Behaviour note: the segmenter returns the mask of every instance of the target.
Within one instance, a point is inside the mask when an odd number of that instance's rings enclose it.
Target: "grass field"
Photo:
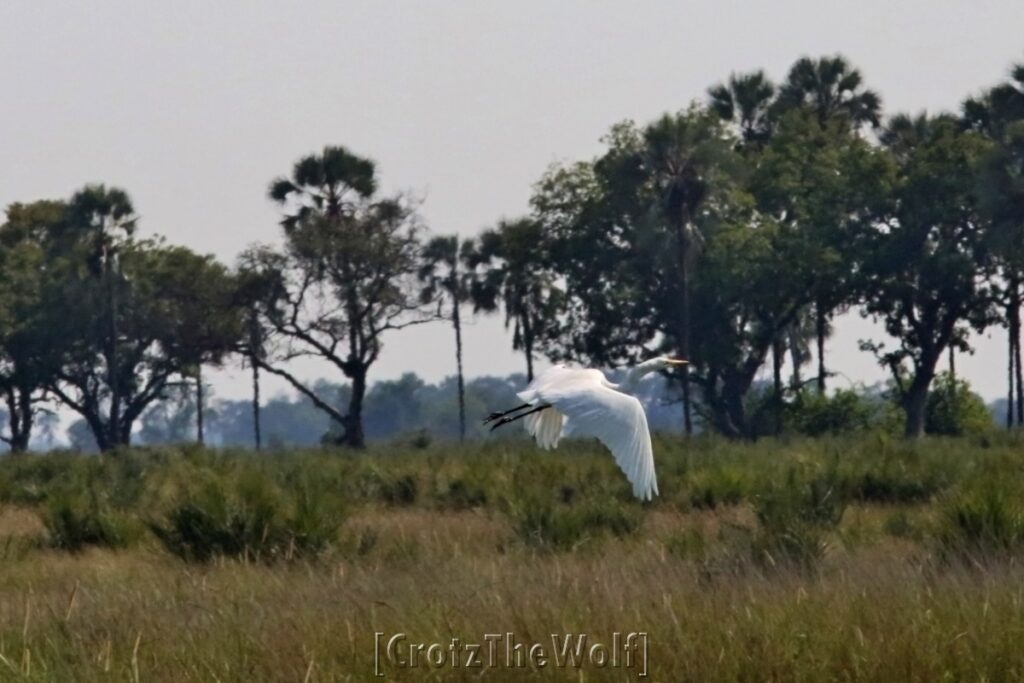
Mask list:
[[[484,642],[484,634],[512,632],[518,642],[551,644],[551,634],[587,633],[592,641],[612,642],[612,633],[647,632],[649,681],[1009,681],[1024,677],[1024,442],[1009,435],[971,442],[933,440],[912,444],[878,435],[846,440],[732,442],[661,440],[655,445],[662,496],[652,504],[638,505],[612,462],[596,445],[571,443],[554,453],[538,453],[524,443],[376,447],[365,454],[208,452],[193,448],[137,450],[103,458],[57,454],[3,458],[0,473],[0,681],[302,681],[367,680],[633,680],[638,671],[584,661],[579,667],[504,667],[504,652],[494,668],[432,667],[424,657],[415,670],[384,661],[382,679],[373,677],[374,632],[405,633],[410,643]]]

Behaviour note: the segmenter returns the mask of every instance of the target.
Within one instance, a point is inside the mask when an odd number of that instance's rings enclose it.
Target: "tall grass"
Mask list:
[[[655,440],[660,498],[639,504],[610,457],[594,444],[570,442],[554,453],[539,453],[519,442],[377,446],[364,453],[318,450],[264,453],[183,448],[135,449],[107,458],[57,454],[0,459],[0,680],[310,681],[370,680],[373,631],[404,632],[419,642],[480,639],[485,633],[510,631],[540,641],[553,632],[585,631],[600,639],[615,631],[648,630],[652,681],[841,680],[855,681],[1014,680],[1024,677],[1024,655],[1015,636],[1024,631],[1024,604],[1018,594],[1024,575],[1024,444],[1015,436],[909,443],[874,436],[733,443],[712,438]],[[385,680],[477,680],[479,670],[387,670]],[[532,672],[538,679],[624,680],[621,670],[588,669],[580,673],[551,668]],[[491,680],[523,680],[523,672],[498,669],[485,674]]]

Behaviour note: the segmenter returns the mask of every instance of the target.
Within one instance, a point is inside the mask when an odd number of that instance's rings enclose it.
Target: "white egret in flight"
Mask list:
[[[635,497],[647,501],[658,493],[651,440],[645,413],[639,400],[630,394],[642,377],[652,372],[688,362],[662,356],[644,362],[629,370],[622,384],[610,383],[601,371],[556,365],[537,376],[518,396],[524,403],[514,409],[490,414],[483,424],[493,423],[491,430],[523,418],[527,431],[542,449],[554,449],[562,436],[594,436],[610,450],[618,465],[632,485]]]

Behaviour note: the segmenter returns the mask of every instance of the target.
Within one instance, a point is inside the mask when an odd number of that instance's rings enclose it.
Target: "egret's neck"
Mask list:
[[[655,360],[642,363],[635,366],[628,371],[624,380],[619,386],[622,391],[633,394],[643,377],[657,370],[659,366],[658,362]]]

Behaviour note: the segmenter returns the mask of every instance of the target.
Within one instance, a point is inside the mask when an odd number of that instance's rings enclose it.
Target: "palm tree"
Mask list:
[[[290,329],[293,337],[307,342],[316,352],[332,361],[353,383],[347,414],[339,415],[344,432],[340,440],[344,445],[363,449],[365,442],[361,415],[366,388],[368,366],[376,359],[380,327],[366,311],[367,306],[358,273],[367,266],[349,252],[366,246],[367,239],[357,240],[354,236],[361,230],[370,230],[375,221],[380,225],[394,223],[400,212],[396,202],[380,202],[367,209],[366,205],[377,190],[375,164],[370,160],[357,156],[341,146],[326,146],[320,154],[306,155],[294,164],[291,176],[273,179],[268,192],[269,198],[280,205],[285,213],[281,222],[289,248],[308,268],[307,275],[330,281],[338,296],[340,320],[332,322],[326,330],[317,323],[300,330]],[[388,286],[374,286],[370,296],[389,299],[393,294]],[[323,234],[340,238],[345,247],[324,246]],[[342,336],[347,337],[349,353],[343,358],[338,355]],[[313,398],[314,394],[304,385],[286,376],[293,386]],[[325,345],[315,340],[317,332],[325,332],[332,339]],[[264,369],[285,376],[281,370],[264,364]],[[317,404],[326,410],[332,408],[322,401]],[[373,214],[371,220],[366,219],[367,211]]]
[[[120,241],[133,235],[136,227],[137,219],[131,200],[124,190],[98,184],[85,186],[71,197],[68,206],[68,223],[73,239],[82,239],[88,246],[87,259],[90,273],[105,283],[108,298],[107,319],[107,338],[104,352],[107,364],[107,380],[110,393],[110,408],[107,438],[111,447],[121,442],[122,383],[132,381],[132,377],[122,377],[120,370],[118,314],[118,282],[120,278],[118,256]]]
[[[841,54],[815,59],[804,57],[794,63],[779,91],[776,108],[781,111],[794,107],[807,107],[816,114],[821,125],[825,125],[836,116],[845,116],[852,127],[860,127],[867,123],[876,128],[880,125],[881,99],[877,93],[863,88],[863,77]]]
[[[323,215],[335,221],[350,213],[360,199],[366,199],[372,196],[376,190],[375,166],[372,161],[360,157],[339,146],[327,146],[320,155],[308,155],[295,163],[290,177],[279,177],[272,182],[268,194],[272,200],[285,207],[293,201],[292,210],[286,213],[281,222],[287,234],[310,219]]]
[[[530,218],[501,221],[496,229],[486,230],[480,235],[477,248],[467,255],[467,266],[478,272],[471,282],[470,294],[475,310],[489,312],[497,310],[499,305],[504,307],[506,328],[513,327],[513,349],[524,352],[528,380],[532,381],[534,375],[533,358],[537,342],[551,335],[558,322],[558,316],[564,303],[564,294],[556,284],[554,275],[545,265],[545,241],[541,224]]]
[[[991,222],[992,246],[999,257],[1006,286],[1004,303],[1008,334],[1008,400],[1006,420],[1007,427],[1024,424],[1024,373],[1021,355],[1021,287],[1024,282],[1024,164],[1024,63],[1012,67],[1009,80],[989,90],[980,97],[969,99],[963,105],[963,121],[965,125],[986,135],[994,144],[982,163],[978,177],[978,192],[982,210]]]
[[[447,298],[451,306],[450,318],[455,332],[460,439],[464,441],[466,430],[462,336],[460,311],[462,304],[469,300],[472,284],[473,268],[465,265],[473,262],[474,244],[472,240],[460,241],[457,236],[440,236],[432,239],[424,247],[422,253],[422,263],[417,275],[424,284],[421,294],[421,301],[425,304],[437,301],[438,315],[442,314],[443,298]]]
[[[676,255],[680,278],[680,302],[676,333],[679,353],[684,358],[690,358],[690,343],[691,273],[696,255],[703,243],[703,237],[696,222],[699,212],[723,170],[731,165],[731,143],[717,115],[703,109],[692,108],[677,114],[666,114],[646,127],[643,133],[642,163],[656,192],[657,210],[676,237]],[[682,367],[684,423],[686,435],[692,434],[692,413],[688,365]]]
[[[881,97],[873,91],[863,88],[862,74],[840,55],[815,58],[803,57],[793,65],[780,89],[774,108],[776,117],[789,109],[799,107],[811,110],[823,128],[839,117],[843,119],[855,130],[867,124],[877,128],[880,124]],[[817,339],[818,371],[817,384],[819,393],[824,393],[826,385],[825,340],[828,334],[828,322],[838,302],[830,301],[827,283],[823,283],[824,289],[816,296],[815,313],[815,331]]]
[[[709,106],[722,120],[734,124],[738,129],[744,144],[748,146],[758,146],[770,138],[772,126],[771,115],[777,89],[761,69],[745,74],[731,74],[727,82],[718,84],[708,89]]]
[[[236,350],[243,359],[243,365],[248,364],[251,372],[252,392],[253,441],[256,450],[260,450],[262,445],[261,428],[260,370],[267,362],[268,337],[270,330],[261,317],[261,308],[272,306],[273,292],[276,285],[276,274],[262,272],[242,266],[236,273],[236,303],[246,311],[246,329]]]

